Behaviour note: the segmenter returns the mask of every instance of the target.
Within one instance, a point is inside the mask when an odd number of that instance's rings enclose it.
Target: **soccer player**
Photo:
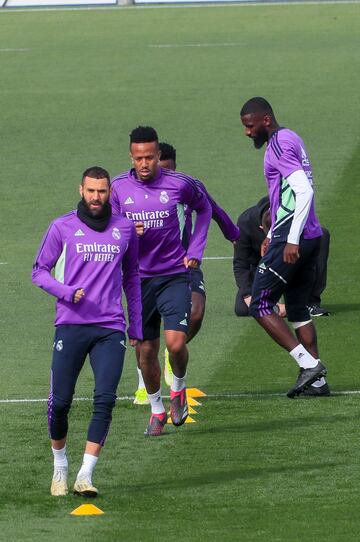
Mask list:
[[[205,284],[202,269],[199,267],[190,269],[191,297],[191,310],[187,342],[188,343],[196,336],[201,327],[205,312],[206,300]],[[194,179],[201,192],[203,192],[211,206],[212,210],[212,219],[216,221],[224,236],[228,240],[233,243],[239,238],[240,232],[239,228],[234,224],[229,216],[214,200],[207,191],[204,185],[201,181]],[[170,143],[159,142],[160,156],[160,167],[174,171],[176,170],[176,150]],[[140,368],[138,362],[138,388],[135,394],[134,404],[147,404],[148,400]],[[183,238],[183,244],[185,249],[187,249],[192,230],[192,211],[189,207],[185,207],[185,228]],[[168,352],[165,348],[165,360],[164,375],[166,383],[171,386],[173,376]],[[143,229],[139,223],[139,233],[142,234]]]
[[[270,200],[271,228],[262,245],[263,257],[258,265],[252,289],[251,297],[250,312],[275,342],[288,351],[301,368],[296,384],[288,391],[288,397],[293,398],[301,393],[315,381],[319,381],[320,386],[325,384],[326,367],[321,363],[318,353],[316,331],[307,306],[313,282],[313,270],[319,247],[322,231],[314,209],[312,171],[308,155],[303,140],[294,132],[278,125],[271,106],[264,98],[256,97],[247,101],[243,106],[240,113],[241,121],[245,128],[245,135],[253,140],[254,146],[258,149],[267,144],[264,159],[264,169]],[[273,309],[274,305],[284,293],[287,316],[295,329],[295,337],[285,322]]]
[[[160,325],[163,318],[166,347],[170,353],[173,373],[173,380],[170,391],[170,413],[173,424],[179,426],[184,423],[188,414],[186,395],[186,371],[188,360],[188,352],[186,344],[191,305],[191,296],[189,270],[200,265],[206,242],[208,229],[211,218],[211,207],[193,179],[185,174],[162,169],[160,165],[160,153],[157,133],[153,128],[140,126],[130,133],[130,155],[134,168],[118,176],[113,180],[111,202],[114,212],[122,214],[143,228],[143,234],[139,238],[139,263],[142,286],[143,321],[143,341],[140,346],[140,366],[151,407],[151,416],[145,434],[149,436],[160,436],[168,418],[161,398],[160,381],[161,372],[158,357],[160,342]],[[183,246],[182,239],[185,223],[184,204],[197,212],[197,218],[187,251]]]
[[[132,347],[142,338],[141,309],[141,291],[138,267],[138,240],[133,223],[121,216],[113,216],[109,202],[110,190],[109,172],[95,165],[84,172],[80,187],[81,200],[76,210],[54,220],[50,225],[41,244],[33,266],[32,279],[36,285],[57,298],[56,314],[50,392],[48,404],[48,422],[54,461],[54,470],[50,493],[55,496],[67,495],[68,461],[66,451],[66,440],[68,429],[68,418],[77,379],[88,353],[95,380],[93,415],[89,426],[83,461],[73,488],[74,494],[90,497],[95,497],[99,491],[92,484],[92,473],[108,434],[118,385],[122,372],[126,341],[125,334],[126,322],[121,302],[123,286],[128,303],[129,323],[128,333]]]
[[[261,258],[261,246],[270,228],[271,224],[269,205],[269,198],[266,196],[255,205],[242,212],[237,220],[237,224],[241,232],[241,236],[235,244],[234,250],[233,269],[236,283],[238,287],[235,304],[235,315],[240,316],[249,316],[249,307],[251,300],[251,290],[257,266]],[[322,227],[323,235],[321,236],[320,247],[317,257],[316,262],[314,282],[309,301],[309,309],[311,317],[328,316],[329,312],[321,306],[321,295],[326,287],[327,273],[327,262],[329,253],[330,233],[326,228]],[[286,311],[282,309],[283,305],[278,303],[279,313],[281,315],[286,316]]]
[[[237,224],[241,232],[241,236],[235,244],[234,248],[233,269],[236,283],[238,287],[235,304],[235,314],[240,317],[249,315],[249,308],[251,300],[251,290],[257,266],[261,258],[260,251],[261,245],[269,230],[271,223],[269,207],[269,198],[266,196],[259,201],[256,205],[245,210],[238,218]],[[286,314],[284,303],[278,303],[274,308],[283,318]]]

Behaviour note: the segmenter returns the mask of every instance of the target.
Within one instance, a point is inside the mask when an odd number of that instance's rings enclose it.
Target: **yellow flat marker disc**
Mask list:
[[[104,514],[104,512],[93,504],[83,504],[75,509],[69,514],[72,515],[77,516],[88,515],[100,515]]]
[[[188,397],[205,397],[206,395],[204,392],[197,388],[187,388],[186,392]]]
[[[192,423],[196,423],[196,420],[195,420],[189,416],[188,416],[185,422],[185,424]],[[170,417],[168,417],[167,424],[172,424],[172,421]]]
[[[196,414],[198,413],[195,409],[191,407],[189,403],[188,405],[188,410],[189,414]],[[170,412],[170,411],[167,413],[168,417],[167,423],[172,423],[171,421]]]
[[[196,423],[196,420],[195,420],[189,416],[188,416],[185,422],[185,424],[192,423]]]
[[[185,421],[185,423],[196,423],[196,419],[195,421],[192,417],[191,419],[190,416],[188,416]]]
[[[191,406],[201,406],[201,403],[196,400],[192,397],[188,396],[187,399],[188,405]]]

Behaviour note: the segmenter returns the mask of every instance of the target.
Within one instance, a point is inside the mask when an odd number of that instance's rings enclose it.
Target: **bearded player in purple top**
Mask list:
[[[138,239],[132,222],[120,216],[113,216],[109,202],[110,190],[109,174],[102,168],[95,166],[84,171],[80,188],[81,200],[76,211],[60,217],[52,222],[45,235],[33,266],[32,279],[36,285],[57,298],[50,394],[48,404],[48,422],[54,460],[54,471],[50,494],[57,496],[67,495],[68,462],[66,452],[66,440],[68,429],[68,418],[77,379],[88,354],[95,379],[93,414],[89,427],[83,462],[74,485],[74,494],[95,498],[98,492],[92,483],[92,473],[109,430],[116,398],[117,387],[121,376],[126,346],[125,330],[126,322],[121,302],[123,285],[127,300],[129,317],[128,336],[133,347],[142,338],[140,278],[138,268]]]
[[[253,285],[249,312],[275,341],[290,353],[301,368],[297,381],[287,394],[290,399],[299,395],[315,382],[320,386],[325,386],[326,369],[319,359],[316,331],[307,306],[313,283],[316,259],[319,248],[322,231],[314,209],[312,171],[306,148],[302,140],[295,132],[279,126],[270,105],[264,98],[256,97],[247,101],[243,106],[240,113],[242,123],[245,127],[245,135],[253,140],[255,148],[259,149],[267,142],[264,160],[264,171],[270,199],[271,229],[262,246],[263,257],[258,266]],[[287,316],[295,329],[296,338],[291,332],[288,326],[272,308],[284,293]]]
[[[201,262],[211,218],[211,207],[192,178],[184,174],[162,169],[159,164],[160,154],[157,132],[153,128],[139,126],[130,133],[130,155],[134,168],[118,176],[112,182],[111,204],[115,213],[119,213],[130,219],[136,224],[142,223],[145,232],[139,239],[139,263],[142,286],[143,321],[143,341],[140,347],[140,365],[151,407],[151,416],[145,434],[149,436],[160,436],[168,418],[161,398],[160,381],[161,372],[158,357],[160,342],[160,332],[161,318],[164,322],[165,341],[170,357],[173,373],[173,380],[170,391],[170,413],[173,424],[180,427],[185,421],[188,414],[186,395],[186,371],[188,360],[188,352],[186,344],[191,305],[191,295],[189,269],[198,267]],[[182,243],[185,223],[184,204],[196,211],[197,215],[194,230],[186,251]]]

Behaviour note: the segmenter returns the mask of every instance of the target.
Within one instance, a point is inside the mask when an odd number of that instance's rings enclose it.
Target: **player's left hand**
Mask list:
[[[286,263],[292,264],[296,263],[300,256],[299,251],[299,245],[297,244],[287,243],[285,246],[283,254],[283,261]]]
[[[196,268],[200,265],[199,264],[198,260],[197,260],[193,258],[188,259],[185,255],[184,260],[184,264],[186,268]]]
[[[138,340],[136,339],[131,339],[130,337],[129,342],[130,346],[135,347],[137,346],[138,342]]]

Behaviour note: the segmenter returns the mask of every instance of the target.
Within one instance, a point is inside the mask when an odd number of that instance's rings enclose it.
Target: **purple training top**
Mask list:
[[[204,252],[211,215],[211,208],[205,196],[199,189],[193,178],[181,173],[159,168],[159,172],[153,180],[146,182],[138,180],[133,169],[114,178],[112,182],[112,194],[110,200],[114,214],[122,214],[134,222],[144,222],[144,233],[139,239],[139,260],[140,274],[142,278],[170,275],[187,271],[183,262],[184,257],[197,259],[200,263]],[[182,241],[185,225],[185,205],[198,212],[194,230],[191,236],[188,249],[184,248]]]
[[[112,216],[106,229],[102,232],[94,231],[78,218],[75,210],[68,214],[55,219],[47,230],[33,265],[32,279],[35,284],[57,298],[55,325],[68,324],[92,324],[125,332],[126,321],[121,301],[122,297],[122,284],[127,298],[129,320],[129,338],[142,339],[141,302],[141,292],[138,265],[138,242],[136,232],[132,223],[124,218]],[[81,288],[85,289],[85,295],[77,304],[72,301],[76,290]],[[50,272],[54,268],[54,277]]]
[[[270,204],[272,225],[271,231],[272,237],[272,242],[286,241],[294,215],[295,205],[295,197],[287,180],[288,175],[289,176],[296,171],[303,169],[311,185],[313,184],[312,170],[309,158],[303,140],[294,132],[285,128],[280,128],[273,133],[267,145],[264,160],[264,172],[267,183],[270,200]],[[313,199],[311,205],[309,214],[303,229],[303,239],[309,239],[321,236],[322,232],[320,224],[315,212]]]
[[[212,209],[212,219],[217,223],[225,238],[232,242],[237,240],[240,235],[240,230],[238,226],[233,223],[230,217],[215,201],[208,192],[205,186],[201,181],[194,179],[195,182],[200,191],[205,195]],[[192,228],[192,210],[186,206],[185,211],[185,221],[186,219],[185,230],[186,234],[183,238],[183,243],[186,249],[188,240],[191,236]]]

